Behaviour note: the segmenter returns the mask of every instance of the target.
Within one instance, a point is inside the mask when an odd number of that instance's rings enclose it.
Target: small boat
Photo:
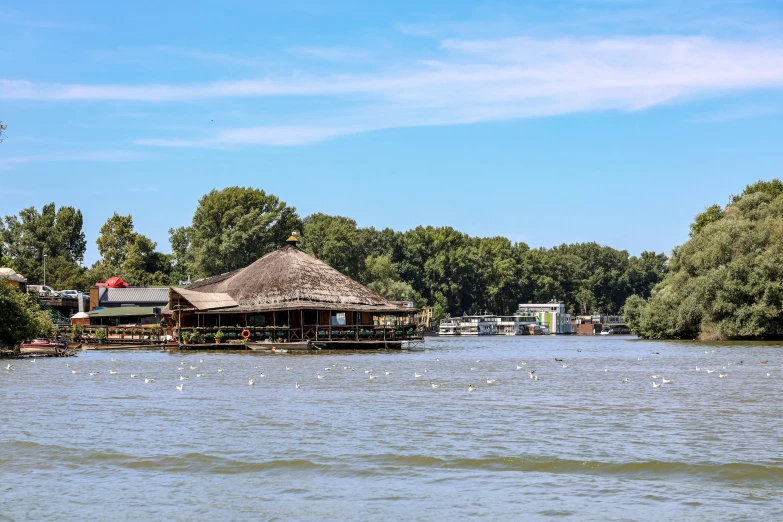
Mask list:
[[[604,326],[601,331],[600,334],[601,335],[610,335],[614,334],[614,332],[612,328],[608,326]]]
[[[31,340],[26,340],[20,344],[20,348],[38,348],[42,349],[53,348],[68,348],[67,342],[63,341],[59,341],[46,339],[33,339]]]

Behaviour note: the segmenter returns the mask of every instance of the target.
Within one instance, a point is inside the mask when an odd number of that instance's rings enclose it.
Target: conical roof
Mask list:
[[[325,263],[291,245],[287,245],[262,257],[252,264],[236,271],[195,282],[188,286],[188,290],[203,292],[228,294],[244,309],[261,309],[293,303],[302,302],[342,305],[358,305],[362,307],[399,308],[371,290],[331,267]]]

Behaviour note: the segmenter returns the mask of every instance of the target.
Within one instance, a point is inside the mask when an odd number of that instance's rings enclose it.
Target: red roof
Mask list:
[[[95,287],[96,286],[100,287],[115,288],[125,288],[129,286],[125,281],[118,277],[114,276],[109,278],[103,283],[96,283]]]

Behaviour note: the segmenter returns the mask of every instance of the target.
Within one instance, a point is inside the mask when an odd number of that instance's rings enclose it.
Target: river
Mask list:
[[[87,351],[69,359],[10,360],[14,370],[0,372],[0,520],[441,520],[472,518],[499,520],[567,518],[575,520],[715,519],[783,519],[783,345],[768,343],[647,342],[625,337],[550,337],[428,338],[424,350],[403,352],[289,354],[229,353],[178,353],[154,351]],[[654,389],[651,374],[675,380]]]

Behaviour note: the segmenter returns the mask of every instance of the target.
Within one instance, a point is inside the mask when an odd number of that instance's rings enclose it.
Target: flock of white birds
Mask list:
[[[209,370],[204,366],[198,366],[181,359],[177,367],[179,385],[175,385],[175,389],[182,393],[185,389],[185,381],[189,381],[194,374],[197,379],[205,377],[210,373],[224,373],[227,368],[217,367]],[[728,378],[728,367],[734,365],[743,365],[744,361],[740,360],[736,362],[729,362],[717,368],[701,368],[697,365],[692,371],[699,372],[703,371],[709,374],[718,373],[718,378]],[[324,367],[323,374],[319,371],[312,377],[317,380],[325,379],[327,372],[337,372],[341,370],[345,372],[355,372],[356,368],[346,365],[339,366],[335,363]],[[429,380],[432,389],[438,389],[443,385],[432,379],[432,369],[425,367],[422,372],[413,371],[413,379]],[[111,369],[107,372],[111,375],[128,376],[133,379],[138,378],[146,384],[156,383],[156,378],[136,373],[126,373],[116,369]],[[659,388],[663,385],[670,385],[676,383],[673,377],[666,377],[661,374],[650,375],[653,388]],[[535,369],[529,369],[527,361],[516,362],[516,371],[526,371],[531,381],[539,381],[540,377]],[[377,373],[372,368],[367,368],[362,370],[370,382],[382,376],[387,377],[392,375],[392,371],[385,371]],[[262,372],[258,374],[244,377],[246,384],[254,387],[257,378],[263,378],[267,376]],[[555,363],[563,369],[568,369],[572,365],[565,363],[564,359],[555,358]],[[82,370],[74,369],[69,361],[65,366],[74,376],[80,374]],[[498,383],[498,378],[485,378],[486,385],[491,386]],[[477,385],[470,382],[467,386],[467,392],[472,392],[478,389]],[[14,372],[14,366],[11,362],[4,367],[6,372]],[[477,372],[484,369],[470,364],[469,369]],[[302,384],[298,381],[294,381],[294,389],[302,389]],[[89,376],[98,376],[101,371],[89,371]],[[621,378],[620,383],[625,384],[629,383],[629,378]],[[294,370],[293,366],[285,366],[286,371]],[[38,360],[33,357],[28,360],[33,364]],[[766,360],[756,363],[760,365],[768,364]],[[199,364],[204,365],[204,358],[199,358]],[[767,371],[766,376],[770,378],[773,374]],[[715,353],[713,350],[703,352],[707,354]],[[643,357],[637,357],[636,361],[643,361]],[[253,370],[259,370],[261,366],[254,366]],[[433,363],[439,363],[440,359],[436,358]],[[112,363],[117,362],[115,358],[111,358]],[[474,362],[478,364],[482,361],[478,359]],[[609,372],[608,368],[604,367],[604,372]],[[658,351],[652,353],[658,356]]]

